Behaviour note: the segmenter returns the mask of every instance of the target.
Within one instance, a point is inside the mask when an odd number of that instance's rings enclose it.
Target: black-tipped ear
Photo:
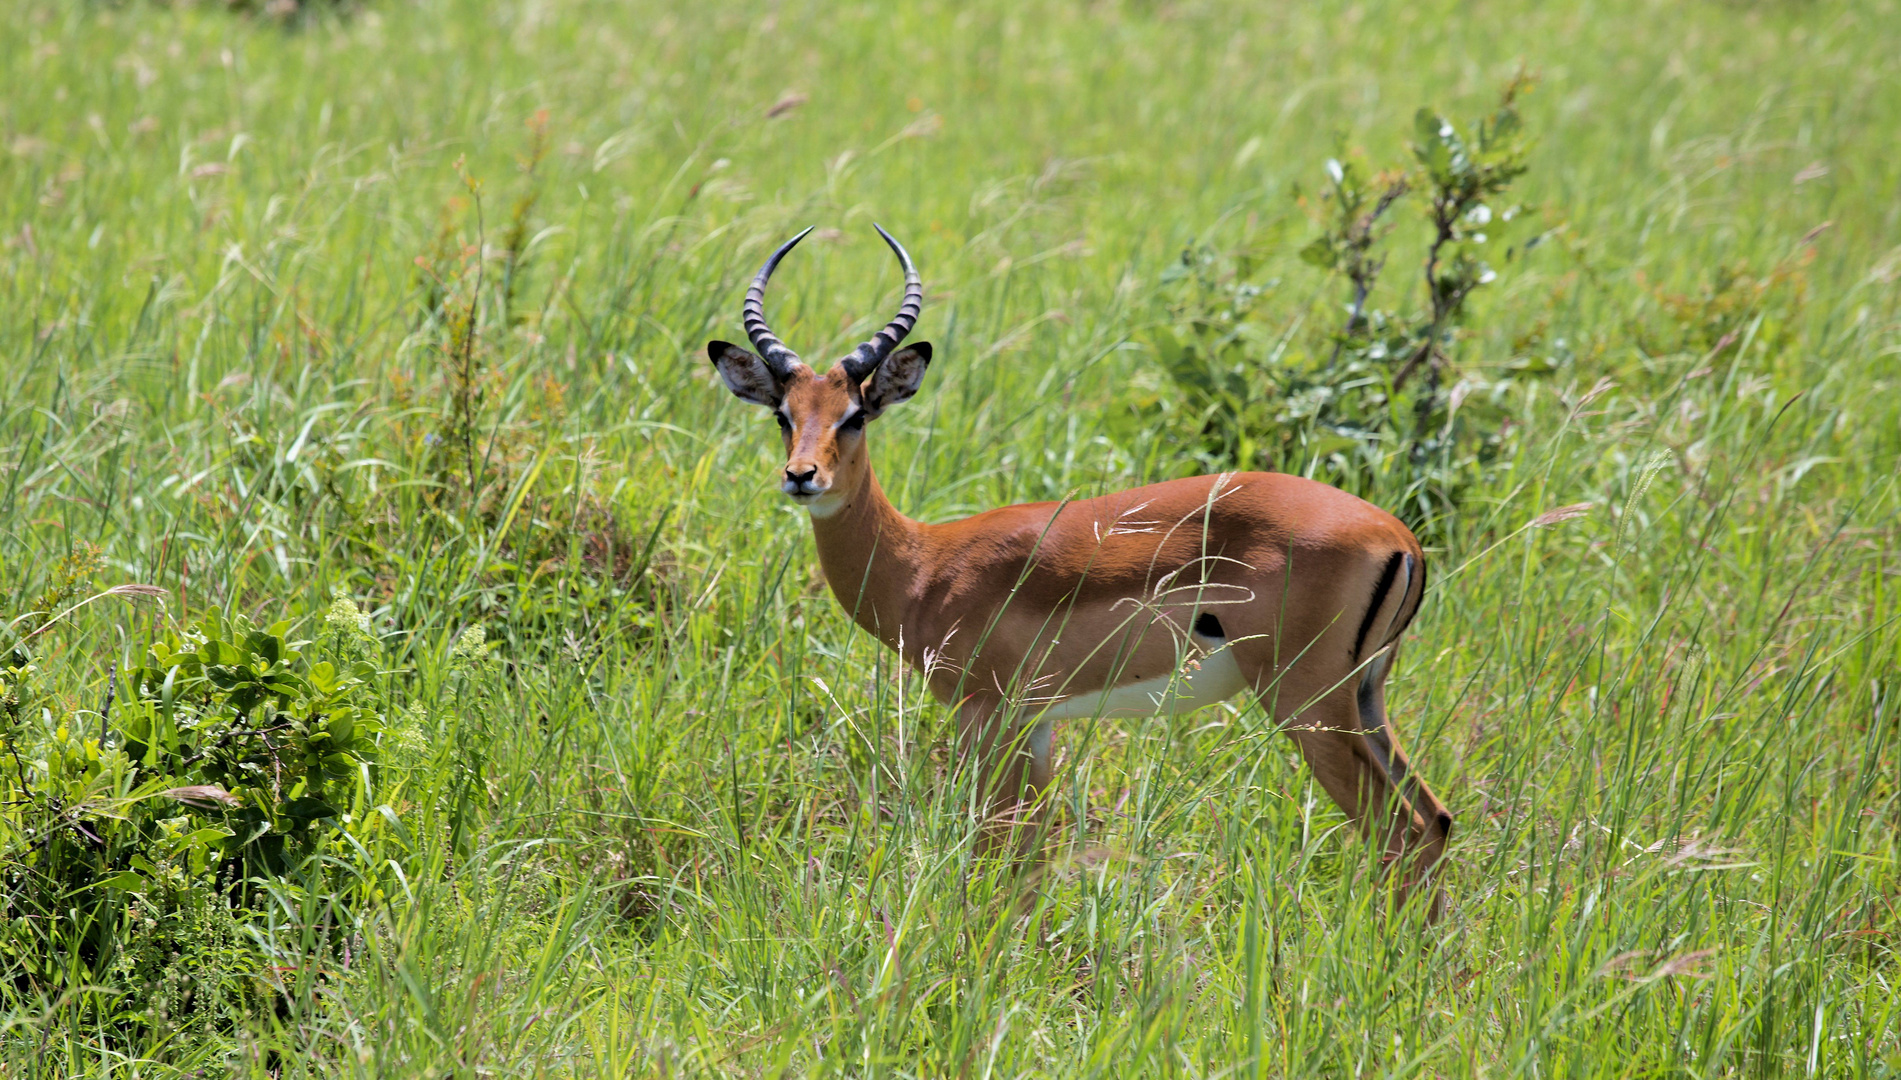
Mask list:
[[[864,408],[874,418],[887,408],[907,400],[917,393],[932,356],[932,346],[927,342],[919,342],[900,349],[888,357],[865,381],[860,390]]]
[[[725,341],[713,340],[707,344],[708,354],[722,380],[733,394],[746,402],[770,408],[776,407],[783,399],[783,386],[767,365],[755,354]]]

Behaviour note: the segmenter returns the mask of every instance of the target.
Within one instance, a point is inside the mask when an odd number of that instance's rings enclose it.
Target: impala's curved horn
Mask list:
[[[905,275],[904,295],[897,315],[883,328],[841,361],[849,376],[855,381],[861,381],[874,372],[912,329],[921,311],[922,293],[920,277],[904,247],[880,226],[874,223],[874,227],[897,256]]]
[[[765,263],[746,292],[743,307],[743,325],[756,351],[772,372],[781,379],[789,376],[793,365],[799,362],[799,357],[772,333],[765,320],[763,312],[763,297],[768,281],[782,258],[813,229],[809,227],[776,249]]]

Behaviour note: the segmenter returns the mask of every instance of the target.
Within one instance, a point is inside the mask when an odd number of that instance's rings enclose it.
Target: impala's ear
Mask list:
[[[743,401],[774,409],[784,398],[783,386],[763,360],[753,353],[727,342],[715,340],[708,342],[707,351],[722,380],[733,394]]]
[[[887,408],[907,400],[917,392],[933,354],[930,343],[920,342],[901,349],[886,358],[861,387],[863,406],[874,419]]]

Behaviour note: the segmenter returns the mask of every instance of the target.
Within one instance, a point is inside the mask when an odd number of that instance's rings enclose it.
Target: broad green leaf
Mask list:
[[[339,811],[320,798],[305,796],[287,801],[278,807],[278,812],[284,816],[301,820],[312,820],[339,815]]]
[[[126,891],[138,892],[148,887],[150,881],[143,875],[133,870],[126,870],[108,876],[99,880],[95,886]]]
[[[1317,267],[1330,270],[1336,268],[1338,261],[1338,254],[1334,244],[1329,237],[1320,237],[1303,247],[1298,254],[1302,261]]]
[[[328,661],[321,661],[311,667],[307,674],[309,684],[322,693],[328,694],[336,689],[338,681],[338,673],[335,665]]]
[[[1419,141],[1415,147],[1415,154],[1436,182],[1443,183],[1451,178],[1454,152],[1452,125],[1430,109],[1422,108],[1415,114],[1415,131]]]
[[[1496,114],[1490,134],[1493,142],[1509,140],[1521,130],[1521,123],[1515,108],[1506,105]]]
[[[344,743],[351,739],[356,725],[354,717],[349,711],[340,711],[331,716],[325,727],[333,742],[340,744]]]

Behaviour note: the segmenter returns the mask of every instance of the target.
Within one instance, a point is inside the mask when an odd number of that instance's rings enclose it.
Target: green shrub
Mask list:
[[[1260,253],[1191,248],[1161,276],[1166,313],[1150,337],[1175,391],[1171,409],[1199,468],[1262,468],[1313,474],[1400,507],[1415,524],[1426,527],[1459,499],[1497,455],[1509,414],[1485,405],[1506,379],[1550,370],[1550,365],[1519,367],[1474,396],[1481,380],[1466,377],[1456,361],[1472,294],[1497,276],[1485,253],[1502,247],[1508,260],[1520,251],[1500,242],[1524,210],[1504,199],[1525,170],[1526,142],[1516,105],[1526,79],[1510,82],[1493,113],[1464,129],[1428,108],[1416,113],[1411,167],[1375,171],[1353,153],[1326,162],[1328,184],[1317,200],[1302,199],[1323,230],[1298,256],[1349,288],[1342,322],[1291,315],[1276,303],[1278,281],[1257,282]],[[1420,275],[1411,306],[1381,307],[1378,286],[1389,259],[1394,210],[1417,206],[1427,227]]]
[[[350,601],[339,599],[315,641],[293,640],[287,621],[260,628],[240,616],[207,615],[197,626],[168,634],[152,644],[142,664],[110,676],[106,704],[97,712],[66,708],[46,690],[27,643],[13,647],[0,668],[0,858],[0,996],[47,1000],[108,987],[97,999],[98,1018],[156,1035],[260,1006],[267,992],[260,952],[243,931],[266,883],[325,864],[312,856],[349,847],[347,815],[369,775],[389,704],[379,688],[366,621]]]

